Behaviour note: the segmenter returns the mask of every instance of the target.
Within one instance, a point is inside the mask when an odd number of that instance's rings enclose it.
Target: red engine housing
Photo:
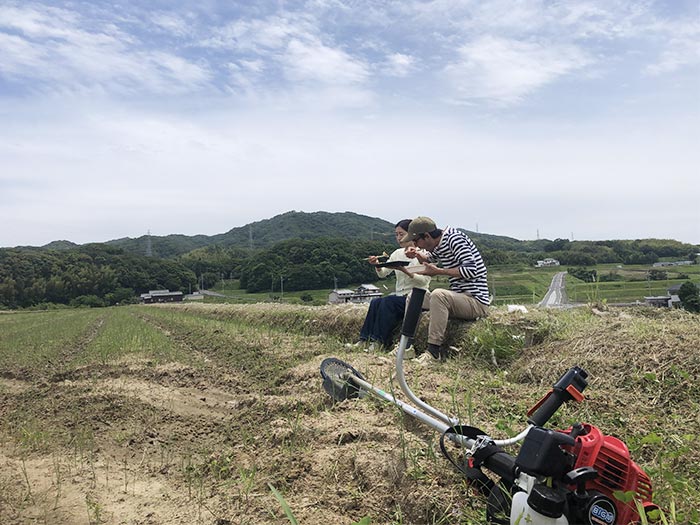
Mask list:
[[[586,490],[596,490],[606,495],[614,501],[618,514],[617,523],[626,525],[639,520],[639,515],[634,504],[621,501],[614,497],[613,492],[618,491],[633,491],[636,495],[636,499],[642,502],[646,512],[658,507],[652,503],[652,488],[650,479],[646,473],[632,461],[627,446],[621,441],[615,437],[603,435],[598,428],[589,424],[583,424],[585,432],[575,438],[576,444],[572,447],[564,447],[577,458],[574,468],[587,466],[592,467],[598,472],[598,477],[586,483]],[[571,433],[573,428],[568,428],[564,433]]]

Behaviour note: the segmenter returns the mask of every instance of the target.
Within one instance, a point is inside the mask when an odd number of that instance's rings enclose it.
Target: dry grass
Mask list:
[[[393,365],[385,356],[346,349],[342,343],[355,340],[367,307],[184,304],[100,310],[104,323],[98,332],[86,331],[93,339],[69,336],[55,353],[66,358],[59,372],[39,359],[22,361],[27,373],[16,374],[13,363],[34,350],[29,345],[0,366],[0,523],[104,524],[283,524],[288,522],[268,483],[280,491],[299,522],[351,524],[369,515],[372,524],[483,524],[484,502],[475,498],[437,450],[437,433],[372,397],[333,404],[321,388],[318,365],[331,354],[350,363],[379,387],[390,391]],[[700,507],[699,394],[700,318],[678,311],[587,308],[564,311],[535,310],[523,315],[496,308],[490,318],[473,323],[451,322],[448,342],[456,348],[452,359],[439,368],[426,370],[406,364],[410,386],[429,403],[500,438],[523,429],[526,411],[569,366],[580,365],[590,373],[585,403],[563,407],[552,423],[559,428],[581,419],[628,443],[634,459],[650,473],[661,506],[678,508],[677,524],[697,522]],[[143,341],[158,340],[166,338],[168,348],[145,349]],[[426,321],[419,328],[417,345],[424,344]]]

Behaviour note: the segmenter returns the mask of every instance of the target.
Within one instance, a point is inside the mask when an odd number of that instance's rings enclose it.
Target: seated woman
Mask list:
[[[367,349],[371,351],[378,346],[391,347],[393,333],[403,320],[407,296],[414,287],[429,290],[430,276],[412,274],[409,268],[420,264],[416,258],[410,260],[405,253],[405,248],[413,245],[412,242],[402,243],[401,239],[406,235],[411,220],[405,219],[395,224],[395,235],[400,247],[391,254],[386,262],[401,261],[408,262],[408,266],[402,266],[394,269],[382,267],[376,267],[377,275],[381,278],[385,278],[393,272],[396,274],[396,289],[394,294],[371,300],[363,326],[360,333],[359,341],[353,345],[357,347],[369,344]],[[372,256],[368,258],[370,264],[376,265],[379,261],[377,256]]]

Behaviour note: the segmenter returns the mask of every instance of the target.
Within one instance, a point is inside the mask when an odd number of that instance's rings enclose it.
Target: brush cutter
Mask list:
[[[658,508],[652,501],[652,489],[650,479],[643,470],[632,461],[627,446],[617,438],[605,435],[595,426],[580,422],[565,430],[545,429],[545,425],[563,403],[571,400],[582,401],[588,373],[577,365],[565,372],[556,382],[550,392],[528,412],[527,426],[520,434],[508,439],[495,439],[478,428],[464,425],[421,400],[412,392],[406,383],[403,368],[403,353],[414,336],[425,292],[414,288],[404,319],[396,361],[396,376],[402,391],[412,403],[405,402],[371,384],[352,366],[336,358],[325,359],[321,364],[323,387],[336,401],[362,397],[370,394],[395,405],[404,412],[441,433],[440,448],[444,455],[462,474],[472,486],[485,496],[487,523],[498,525],[626,525],[640,521],[640,512],[645,515]],[[502,448],[520,443],[518,454],[509,454]],[[460,453],[454,457],[448,450],[447,441],[457,446]]]

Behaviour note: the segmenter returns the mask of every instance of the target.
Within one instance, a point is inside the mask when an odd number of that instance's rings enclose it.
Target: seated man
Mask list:
[[[428,350],[417,359],[422,364],[428,364],[447,358],[447,349],[442,347],[449,317],[466,320],[473,320],[488,316],[490,299],[487,283],[487,271],[479,251],[468,236],[455,228],[438,229],[432,219],[425,217],[417,217],[409,224],[408,231],[402,242],[412,241],[416,247],[409,247],[404,250],[409,258],[416,258],[426,267],[420,274],[432,276],[445,275],[449,277],[450,289],[436,289],[432,291],[429,300],[430,319],[428,333]],[[429,252],[427,256],[420,249]]]

